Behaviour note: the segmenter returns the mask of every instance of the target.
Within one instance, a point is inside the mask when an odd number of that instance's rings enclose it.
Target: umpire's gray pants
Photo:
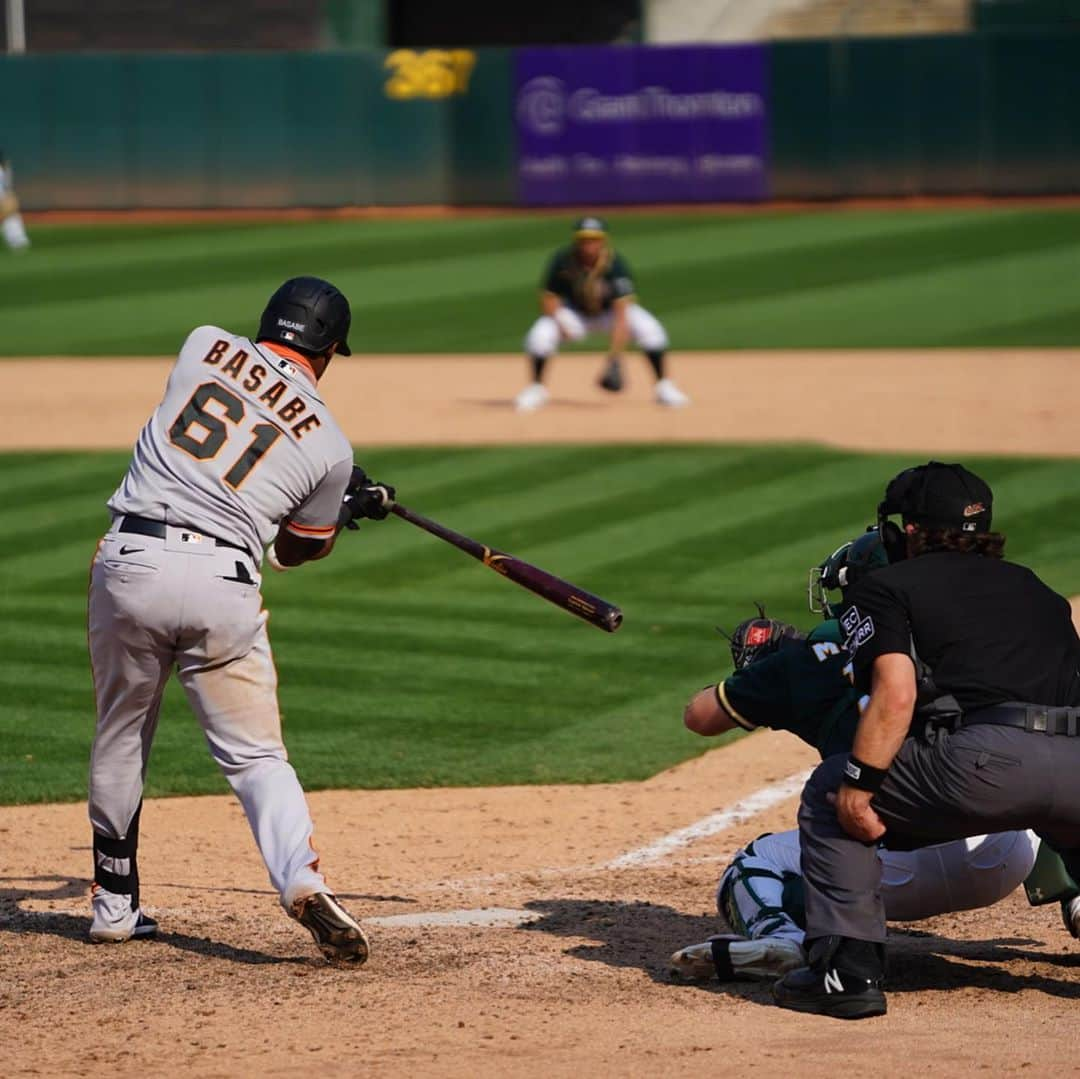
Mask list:
[[[985,833],[1031,828],[1062,853],[1073,874],[1080,868],[1080,737],[1053,736],[1006,727],[982,724],[966,727],[953,734],[940,734],[932,745],[913,738],[904,742],[871,805],[887,826],[884,844],[902,850]],[[804,788],[799,814],[802,870],[806,887],[807,938],[835,935],[882,943],[886,937],[885,913],[880,892],[881,864],[873,844],[862,843],[845,833],[827,796],[840,786],[847,754],[830,757],[817,768]]]

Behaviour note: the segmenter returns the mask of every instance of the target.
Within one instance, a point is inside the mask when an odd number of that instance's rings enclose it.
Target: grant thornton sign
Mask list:
[[[527,204],[612,203],[687,201],[753,200],[767,197],[765,53],[759,46],[733,46],[539,48],[518,51],[515,108],[518,144],[519,201]]]

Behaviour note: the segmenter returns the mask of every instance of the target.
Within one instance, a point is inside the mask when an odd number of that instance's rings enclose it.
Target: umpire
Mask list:
[[[788,973],[774,985],[774,998],[781,1007],[845,1018],[883,1015],[885,917],[880,891],[881,865],[874,846],[907,849],[988,832],[1032,828],[1060,852],[1074,877],[1080,869],[1080,647],[1067,602],[1024,567],[1001,560],[1006,538],[991,531],[992,492],[985,482],[961,465],[933,462],[902,472],[889,483],[877,514],[891,564],[857,582],[840,617],[858,688],[871,691],[850,755],[831,756],[814,772],[803,792],[799,818],[810,965]],[[918,684],[935,686],[940,706],[935,721],[911,725]],[[902,529],[887,518],[900,514]]]

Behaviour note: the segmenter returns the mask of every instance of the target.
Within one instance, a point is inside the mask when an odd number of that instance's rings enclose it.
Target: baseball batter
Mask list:
[[[371,483],[353,464],[351,448],[319,393],[318,383],[335,353],[349,355],[350,308],[343,294],[324,280],[303,276],[287,281],[271,297],[253,339],[203,325],[190,333],[169,376],[163,399],[142,430],[126,475],[108,503],[114,518],[93,559],[89,597],[89,642],[98,717],[91,758],[89,812],[93,833],[92,941],[117,943],[154,934],[157,924],[140,909],[137,851],[143,785],[165,683],[174,667],[212,752],[243,808],[284,910],[308,929],[326,958],[361,964],[369,951],[362,929],[330,892],[311,841],[313,826],[306,799],[283,745],[272,656],[260,591],[262,554],[277,569],[328,556],[339,531],[358,517],[384,518],[394,489]]]
[[[851,684],[839,623],[830,618],[804,638],[792,627],[763,615],[740,624],[731,639],[735,674],[696,695],[686,709],[686,726],[708,736],[739,727],[752,730],[761,727],[791,731],[826,757],[850,750],[860,715],[860,694]],[[683,948],[670,958],[671,974],[693,980],[745,978],[774,979],[806,963],[799,832],[795,830],[761,836],[737,853],[718,881],[717,906],[735,932]],[[889,920],[912,921],[942,913],[986,907],[1009,895],[1030,873],[1040,843],[1031,831],[1008,831],[949,842],[912,851],[878,850],[882,871],[881,893]],[[818,568],[815,609],[832,615],[824,589],[846,591],[862,577],[889,564],[875,529],[842,546]]]
[[[533,379],[514,399],[517,411],[529,412],[546,405],[550,396],[543,382],[546,363],[564,340],[578,341],[594,331],[610,334],[608,361],[598,385],[613,393],[623,389],[622,352],[632,340],[645,354],[656,377],[655,401],[670,408],[688,405],[690,400],[665,373],[665,354],[668,347],[667,334],[660,322],[648,311],[635,302],[633,278],[625,259],[610,246],[606,225],[599,217],[587,216],[575,223],[572,246],[559,249],[549,262],[541,284],[540,306],[542,313],[527,334],[525,344]]]
[[[27,249],[30,243],[19,208],[19,203],[14,190],[13,171],[5,153],[0,149],[0,232],[10,250],[19,251]]]

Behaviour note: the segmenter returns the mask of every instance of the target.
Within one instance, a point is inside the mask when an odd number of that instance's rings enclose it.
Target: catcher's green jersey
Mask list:
[[[577,259],[574,246],[558,250],[549,262],[541,288],[558,296],[569,306],[589,316],[594,316],[610,309],[615,300],[632,295],[635,290],[629,267],[621,255],[610,249],[605,249],[596,267],[586,268]]]
[[[818,750],[822,757],[850,751],[859,717],[859,695],[845,670],[851,660],[839,642],[839,628],[834,620],[815,628],[805,641],[789,644],[736,672],[719,684],[716,690],[720,703],[738,724],[748,730],[764,727],[791,732]]]

